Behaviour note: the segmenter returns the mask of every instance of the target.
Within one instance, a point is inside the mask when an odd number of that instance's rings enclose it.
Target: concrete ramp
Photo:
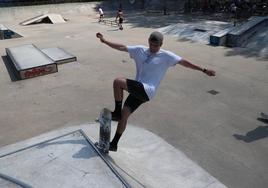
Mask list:
[[[65,21],[63,17],[59,14],[55,14],[49,13],[51,14],[45,14],[39,15],[35,17],[22,22],[19,24],[24,26],[26,25],[42,23],[50,23],[54,24],[61,23],[65,23]]]
[[[246,46],[250,39],[259,33],[263,28],[267,27],[268,23],[268,16],[264,17],[253,16],[246,22],[240,25],[222,30],[210,36],[210,43],[211,45],[220,46],[237,47],[241,47]]]
[[[67,52],[63,49],[62,48],[54,47],[55,48],[50,48],[42,49],[42,52],[46,54],[49,57],[55,62],[58,64],[62,64],[72,62],[77,60],[77,58],[73,55],[71,53]]]
[[[250,39],[252,37],[259,31],[263,28],[267,27],[268,25],[268,16],[264,17],[253,16],[245,23],[241,25],[236,27],[227,34],[227,41],[226,45],[230,47],[240,47],[245,45]]]
[[[158,30],[164,34],[173,35],[177,36],[180,40],[187,40],[195,42],[201,42],[199,43],[209,44],[209,42],[210,36],[218,32],[226,29],[233,26],[232,25],[232,24],[225,22],[206,20],[201,20],[197,22],[181,23],[179,23],[166,26],[158,29]]]
[[[56,63],[35,46],[32,44],[29,44],[25,45],[15,47],[7,48],[6,49],[6,53],[9,58],[12,62],[15,68],[16,74],[20,79],[25,79],[34,77],[48,74],[53,73],[58,71]]]
[[[1,24],[0,25],[0,40],[10,39],[13,38],[18,38],[22,36],[13,31],[9,29],[5,26]]]
[[[146,130],[128,125],[127,130],[120,140],[119,147],[117,152],[109,152],[108,156],[100,154],[93,144],[98,141],[99,133],[99,124],[94,123],[70,127],[50,132],[0,149],[0,185],[5,182],[6,186],[0,186],[2,188],[6,188],[11,184],[16,184],[16,186],[27,185],[23,187],[32,187],[45,188],[49,187],[58,188],[110,188],[114,187],[118,188],[125,187],[142,188],[146,187],[151,188],[169,188],[173,187],[194,188],[227,188],[225,186],[177,149],[167,143],[161,138]],[[112,124],[112,135],[114,134],[116,127],[115,121]]]
[[[77,130],[43,142],[28,146],[4,155],[0,156],[0,184],[5,181],[7,186],[1,186],[1,188],[5,188],[12,184],[17,186],[28,187],[49,188],[47,187],[60,188],[68,188],[89,187],[93,188],[101,187],[118,188],[129,187],[118,173],[102,156],[94,146],[94,145],[85,135],[82,130]]]

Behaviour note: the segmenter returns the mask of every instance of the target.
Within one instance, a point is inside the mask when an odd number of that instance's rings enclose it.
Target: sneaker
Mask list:
[[[121,116],[119,116],[113,112],[112,113],[112,121],[120,121],[121,120]]]
[[[110,143],[109,151],[113,151],[116,152],[117,150],[117,145],[114,145]]]

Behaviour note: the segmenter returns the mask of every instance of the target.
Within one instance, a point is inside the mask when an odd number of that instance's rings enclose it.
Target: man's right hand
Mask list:
[[[128,52],[127,51],[127,47],[125,45],[121,44],[115,43],[105,40],[102,34],[98,32],[97,34],[96,32],[96,37],[100,39],[101,42],[111,47],[112,48],[122,51]]]
[[[97,34],[96,32],[96,37],[100,39],[101,42],[104,42],[104,39],[102,34],[98,32]]]

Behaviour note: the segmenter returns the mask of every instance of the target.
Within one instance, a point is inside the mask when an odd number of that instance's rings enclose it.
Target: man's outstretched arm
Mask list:
[[[128,52],[127,51],[127,47],[125,45],[121,44],[114,43],[106,40],[101,33],[97,33],[96,36],[96,37],[100,39],[101,42],[111,47],[112,48],[122,51]]]
[[[215,76],[215,71],[213,70],[211,70],[199,67],[200,66],[195,65],[184,59],[183,59],[178,63],[181,65],[185,67],[190,68],[194,70],[202,71],[203,72],[209,76]]]

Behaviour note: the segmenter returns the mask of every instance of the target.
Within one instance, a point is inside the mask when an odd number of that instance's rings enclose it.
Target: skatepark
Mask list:
[[[268,166],[267,162],[268,148],[268,127],[267,123],[268,105],[268,64],[267,27],[251,38],[245,46],[231,48],[223,46],[213,46],[208,44],[206,33],[223,30],[233,24],[216,20],[172,14],[165,16],[157,14],[149,14],[141,10],[125,12],[124,31],[114,26],[98,23],[97,3],[80,3],[0,8],[0,23],[22,37],[0,41],[0,184],[4,187],[108,187],[181,187],[200,187],[261,188],[267,185]],[[146,44],[150,33],[156,30],[163,32],[165,37],[162,48],[172,51],[197,65],[215,70],[217,76],[211,78],[200,72],[191,70],[178,65],[170,69],[162,82],[155,98],[142,106],[130,117],[127,128],[119,144],[118,152],[110,152],[108,156],[103,156],[96,151],[93,143],[98,141],[99,125],[95,120],[104,106],[112,110],[114,103],[112,86],[114,78],[121,77],[133,78],[135,74],[135,65],[127,53],[114,50],[99,42],[95,34],[100,31],[108,40],[129,45]],[[17,79],[12,72],[6,49],[31,44],[40,50],[55,48],[63,49],[76,57],[74,61],[57,65],[57,72],[26,79]],[[66,22],[53,24],[49,23],[32,24],[23,26],[20,23],[42,14],[60,14]],[[104,6],[105,19],[113,20],[117,10]],[[116,123],[112,122],[112,136],[116,128]]]

